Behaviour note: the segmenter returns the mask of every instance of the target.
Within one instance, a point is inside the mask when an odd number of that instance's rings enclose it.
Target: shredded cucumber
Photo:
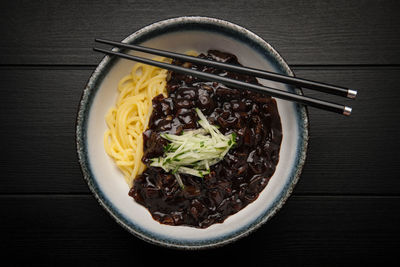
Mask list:
[[[199,177],[203,177],[210,173],[210,167],[222,160],[231,147],[235,144],[236,134],[234,133],[225,136],[220,132],[216,126],[210,124],[202,112],[196,107],[196,113],[200,119],[199,123],[202,128],[190,131],[186,131],[181,135],[161,134],[161,137],[169,141],[168,145],[164,147],[164,153],[163,157],[155,158],[151,159],[151,166],[156,167],[160,167],[166,171],[174,174],[179,184],[183,189],[184,185],[179,174],[187,174]]]

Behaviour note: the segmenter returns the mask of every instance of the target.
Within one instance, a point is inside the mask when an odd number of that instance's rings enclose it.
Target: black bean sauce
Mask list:
[[[259,94],[251,91],[229,88],[222,84],[210,82],[203,82],[196,78],[191,76],[170,72],[168,76],[167,89],[169,97],[165,99],[161,94],[153,99],[153,112],[150,119],[149,128],[143,133],[144,141],[144,152],[143,161],[148,167],[140,176],[135,179],[133,186],[129,193],[135,200],[149,210],[154,219],[164,224],[175,225],[187,225],[201,228],[205,228],[215,223],[221,223],[229,216],[237,212],[255,200],[267,184],[274,172],[279,159],[279,153],[282,136],[281,124],[275,100],[268,96]],[[201,127],[197,124],[198,119],[195,110],[197,106],[206,116],[211,124],[220,126],[219,130],[224,134],[237,133],[236,144],[218,164],[211,166],[211,172],[203,178],[196,177],[189,175],[180,175],[184,184],[184,190],[180,187],[173,175],[164,171],[160,168],[150,167],[149,159],[162,156],[164,147],[168,142],[160,137],[160,133],[180,134],[183,130],[195,129]],[[256,84],[257,80],[253,77],[202,66],[175,61],[174,64]],[[214,50],[210,50],[207,55],[201,54],[199,57],[235,64],[240,64],[234,55]]]

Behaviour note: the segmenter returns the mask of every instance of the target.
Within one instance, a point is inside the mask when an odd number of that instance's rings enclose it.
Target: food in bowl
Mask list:
[[[105,135],[105,147],[108,154],[114,158],[131,187],[129,194],[139,203],[148,209],[154,219],[164,224],[193,226],[199,228],[206,228],[215,223],[221,223],[229,216],[239,211],[255,200],[268,183],[278,163],[280,146],[282,139],[282,128],[276,102],[272,97],[247,90],[234,89],[215,82],[204,82],[195,77],[136,64],[130,75],[121,80],[118,87],[120,91],[116,107],[110,110],[106,118],[109,128]],[[258,84],[257,78],[184,62],[174,61],[174,64],[251,83]],[[225,62],[231,64],[240,64],[235,55],[217,50],[209,50],[207,54],[202,54],[198,57]],[[140,76],[136,73],[141,69]]]
[[[135,62],[114,57],[106,56],[101,61],[92,74],[83,92],[77,115],[76,134],[76,146],[83,177],[98,202],[114,220],[131,234],[150,243],[169,247],[185,249],[202,249],[220,246],[233,242],[253,232],[274,216],[285,203],[298,181],[305,161],[308,141],[308,117],[306,107],[287,101],[276,99],[283,134],[279,152],[279,160],[273,175],[256,199],[238,212],[227,217],[223,223],[215,223],[206,228],[190,227],[183,225],[170,226],[154,220],[147,209],[128,195],[131,186],[125,182],[123,175],[113,159],[104,150],[104,132],[108,129],[103,117],[115,103],[119,96],[116,87],[121,79],[135,66]],[[292,76],[293,74],[286,62],[271,45],[255,34],[244,28],[229,22],[213,18],[201,17],[180,17],[157,22],[142,28],[125,38],[122,42],[182,53],[190,49],[202,52],[208,51],[210,48],[221,51],[233,52],[243,65]],[[258,79],[260,84],[286,91],[301,94],[301,89],[291,86],[262,79]],[[139,53],[125,51],[131,54],[143,56]]]

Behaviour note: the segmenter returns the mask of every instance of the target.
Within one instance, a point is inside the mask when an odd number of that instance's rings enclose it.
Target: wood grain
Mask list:
[[[2,2],[0,10],[0,158],[0,253],[3,264],[10,266],[38,265],[61,266],[81,265],[86,266],[135,265],[139,266],[198,265],[235,266],[242,261],[247,266],[397,266],[400,217],[399,143],[400,91],[400,5],[398,0],[325,1],[257,0],[218,1],[208,0],[164,1],[160,0],[86,1],[45,1],[10,0]],[[103,56],[91,51],[95,38],[122,39],[138,29],[156,21],[184,15],[197,15],[221,18],[248,28],[272,44],[294,69],[297,76],[350,87],[360,91],[356,102],[305,91],[307,95],[346,103],[354,108],[353,116],[347,118],[310,108],[310,142],[308,155],[302,176],[292,196],[277,215],[253,234],[235,243],[213,250],[185,252],[157,247],[142,241],[123,230],[100,206],[90,194],[81,174],[75,150],[75,118],[81,93],[91,73]]]
[[[302,67],[294,70],[299,76],[351,87],[359,90],[359,96],[356,101],[346,100],[336,97],[324,97],[354,106],[354,114],[350,117],[344,117],[310,108],[310,147],[304,171],[299,183],[295,190],[295,194],[303,194],[400,195],[398,176],[400,169],[398,153],[400,149],[398,119],[400,115],[400,91],[396,89],[400,81],[399,68],[354,68],[350,67],[332,68],[314,68]],[[1,152],[0,170],[4,179],[0,179],[0,193],[87,193],[88,189],[82,178],[76,156],[74,135],[75,117],[81,93],[91,72],[85,68],[56,67],[54,68],[13,68],[0,70],[0,80],[1,104],[0,123],[6,130],[0,132],[0,145]],[[315,93],[307,92],[311,96],[322,96]]]
[[[9,1],[3,1],[0,11],[0,31],[3,35],[0,39],[0,64],[97,64],[102,56],[91,51],[94,38],[106,38],[120,40],[144,26],[163,19],[180,16],[197,15],[221,18],[241,25],[256,33],[269,42],[279,51],[290,64],[400,64],[400,26],[399,5],[397,0],[381,1],[370,0],[356,1],[339,0],[335,1],[296,1],[284,0],[262,1],[258,0],[218,1],[208,0],[202,1],[192,0],[171,2],[159,0],[151,1],[110,1],[106,4],[102,1],[59,0],[51,1]]]
[[[400,222],[400,203],[397,197],[374,198],[356,197],[292,197],[274,218],[249,236],[233,244],[214,250],[185,252],[158,247],[146,243],[126,232],[105,213],[91,196],[0,196],[0,211],[3,215],[0,221],[0,230],[3,234],[0,245],[3,255],[2,260],[11,259],[15,265],[26,263],[58,265],[78,264],[84,266],[114,265],[129,261],[140,266],[167,266],[176,260],[182,263],[189,263],[197,265],[208,266],[211,258],[216,266],[234,266],[238,260],[245,260],[248,266],[263,266],[267,263],[283,266],[352,266],[376,264],[395,259],[397,242],[400,237],[398,226]]]
[[[399,191],[392,187],[398,187],[398,174],[400,170],[398,151],[400,150],[400,143],[397,137],[400,132],[400,127],[397,122],[400,115],[400,108],[398,104],[400,99],[400,92],[398,88],[400,73],[398,68],[359,68],[339,67],[341,68],[320,69],[316,70],[305,68],[294,70],[298,76],[325,82],[345,85],[358,90],[357,101],[348,100],[344,101],[337,97],[325,95],[305,90],[306,94],[315,97],[323,97],[328,100],[346,103],[353,107],[353,114],[349,117],[338,116],[334,114],[319,111],[310,108],[310,147],[307,160],[302,177],[296,192],[300,193],[324,193],[339,194],[344,193],[377,195],[382,194],[398,195]],[[320,187],[324,190],[314,190]]]
[[[75,145],[75,122],[77,110],[81,94],[91,73],[91,70],[80,69],[82,70],[60,69],[46,70],[38,69],[0,70],[0,83],[2,98],[0,118],[2,126],[8,131],[1,131],[0,136],[7,141],[0,143],[1,150],[8,153],[2,153],[0,167],[3,172],[1,182],[1,192],[89,192],[83,181],[77,160]]]

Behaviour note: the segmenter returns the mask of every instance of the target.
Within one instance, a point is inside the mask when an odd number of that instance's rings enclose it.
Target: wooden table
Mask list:
[[[109,265],[129,261],[140,266],[156,262],[160,266],[174,262],[207,266],[214,262],[232,267],[239,260],[248,261],[247,266],[264,265],[298,266],[330,266],[384,264],[396,259],[400,236],[400,141],[400,21],[398,1],[350,1],[346,0],[326,1],[200,1],[196,0],[176,1],[45,1],[2,1],[0,12],[0,63],[1,139],[0,220],[2,261],[11,260],[17,264]],[[140,28],[155,21],[184,15],[200,15],[220,18],[242,25],[271,43],[287,61],[298,76],[350,87],[360,91],[356,101],[341,101],[354,107],[354,113],[350,118],[310,108],[310,147],[303,174],[291,197],[281,211],[270,221],[253,234],[237,242],[218,249],[186,252],[158,247],[142,241],[123,230],[98,204],[89,191],[82,177],[76,155],[74,135],[75,117],[81,93],[89,76],[103,56],[91,51],[96,37],[120,40]],[[309,96],[321,96],[315,92],[304,91]],[[327,97],[331,100],[342,100],[335,97]]]

